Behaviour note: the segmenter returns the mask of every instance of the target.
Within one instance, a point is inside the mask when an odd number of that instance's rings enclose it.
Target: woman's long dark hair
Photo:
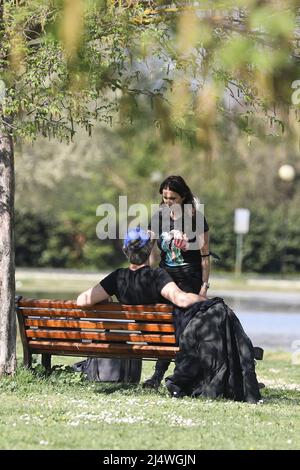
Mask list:
[[[178,193],[183,199],[183,204],[188,204],[192,205],[193,216],[196,210],[195,198],[193,194],[188,186],[184,180],[181,176],[177,176],[171,175],[173,176],[169,176],[161,183],[159,191],[160,194],[163,194],[163,190],[167,189],[174,192]],[[163,199],[162,202],[163,204]]]

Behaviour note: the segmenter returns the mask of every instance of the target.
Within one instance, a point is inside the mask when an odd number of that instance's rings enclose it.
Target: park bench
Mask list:
[[[46,369],[51,370],[51,355],[70,356],[92,356],[104,358],[141,359],[155,360],[159,358],[173,360],[179,349],[176,345],[171,305],[160,304],[150,305],[126,305],[118,303],[103,303],[84,308],[78,307],[75,301],[66,300],[33,299],[20,298],[16,300],[16,308],[23,349],[25,367],[32,367],[32,354],[42,354],[42,364]],[[263,352],[262,348],[255,348],[255,359],[262,359]]]

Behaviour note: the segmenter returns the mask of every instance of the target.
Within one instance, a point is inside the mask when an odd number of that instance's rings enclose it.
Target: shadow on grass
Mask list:
[[[97,382],[93,382],[96,386],[95,393],[102,394],[111,395],[115,393],[121,394],[126,396],[131,395],[135,395],[136,397],[149,395],[153,395],[163,397],[167,394],[167,389],[161,388],[158,390],[146,388],[143,388],[141,383],[139,384],[112,383],[105,382],[101,383]]]
[[[281,403],[285,405],[291,405],[295,406],[295,405],[299,406],[300,404],[300,391],[296,390],[290,390],[277,388],[275,389],[265,388],[263,394],[263,399],[265,404],[271,404],[275,402],[277,403]]]
[[[109,395],[114,393],[125,392],[125,395],[129,390],[130,392],[135,391],[139,391],[140,386],[137,384],[112,383],[104,382],[102,383],[94,382],[97,386],[95,393],[101,393]]]
[[[168,391],[163,387],[157,390],[147,389],[143,388],[141,384],[108,383],[97,383],[97,387],[94,393],[100,394],[111,395],[117,393],[126,396],[131,395],[135,395],[136,397],[146,395],[155,395],[159,397],[169,397]],[[300,391],[296,390],[276,389],[265,388],[262,394],[264,404],[269,404],[280,403],[289,406],[300,406]],[[222,401],[226,402],[228,400],[221,398],[214,400],[217,401]]]

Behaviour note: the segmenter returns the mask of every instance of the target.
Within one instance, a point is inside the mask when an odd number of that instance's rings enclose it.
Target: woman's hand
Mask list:
[[[203,296],[207,298],[207,292],[208,288],[204,285],[202,285],[199,293],[200,296]]]
[[[187,236],[179,230],[173,230],[174,246],[184,251],[186,251],[187,250],[189,245]]]

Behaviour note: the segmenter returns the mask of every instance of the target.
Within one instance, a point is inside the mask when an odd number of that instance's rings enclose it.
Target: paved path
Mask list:
[[[239,296],[244,298],[255,295],[256,298],[271,298],[279,300],[285,299],[287,301],[300,302],[300,281],[296,279],[288,280],[284,279],[246,278],[243,282],[235,280],[234,276],[228,277],[212,276],[210,281],[212,286],[210,291],[210,295],[228,296],[233,297]],[[68,270],[56,269],[46,269],[16,268],[16,279],[22,281],[31,279],[36,280],[48,280],[81,281],[81,280],[93,282],[97,282],[108,274],[108,272],[89,272]]]
[[[248,299],[254,299],[258,301],[268,301],[274,303],[278,302],[281,303],[285,303],[297,305],[300,310],[300,292],[295,292],[291,291],[287,292],[280,292],[269,290],[264,291],[256,290],[250,290],[224,289],[212,289],[209,291],[209,295],[223,297],[231,298]]]

